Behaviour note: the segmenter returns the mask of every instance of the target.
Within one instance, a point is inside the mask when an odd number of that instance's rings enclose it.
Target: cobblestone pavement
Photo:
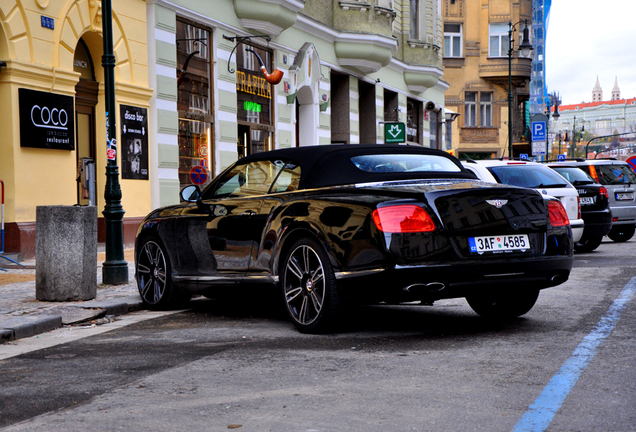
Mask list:
[[[18,327],[34,327],[33,323],[38,321],[37,317],[61,315],[61,322],[76,320],[82,320],[81,310],[99,310],[107,306],[117,304],[117,300],[122,300],[123,304],[134,305],[130,310],[141,308],[141,302],[134,278],[134,270],[133,249],[125,249],[125,257],[129,267],[129,280],[127,284],[119,285],[106,285],[102,283],[102,265],[105,257],[103,252],[98,253],[97,272],[97,294],[94,300],[84,302],[78,301],[58,302],[38,301],[35,297],[36,261],[22,261],[23,268],[0,258],[0,266],[8,271],[0,271],[0,337],[0,342],[15,339],[22,335],[36,334],[38,330],[32,329],[25,333],[14,330]],[[13,331],[2,334],[3,329],[14,329]],[[117,314],[122,313],[123,308],[119,307]],[[90,315],[85,313],[88,320]],[[99,316],[97,312],[92,316]]]

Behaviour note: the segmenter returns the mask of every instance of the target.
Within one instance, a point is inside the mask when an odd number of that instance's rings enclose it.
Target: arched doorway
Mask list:
[[[95,107],[98,101],[99,84],[95,79],[92,58],[88,47],[84,40],[80,39],[75,49],[74,62],[74,70],[81,74],[80,79],[75,88],[76,144],[77,170],[77,203],[81,205],[96,205],[95,161],[96,156],[95,119]]]

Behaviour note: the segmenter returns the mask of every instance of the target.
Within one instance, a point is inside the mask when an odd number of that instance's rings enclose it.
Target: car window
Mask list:
[[[595,183],[594,179],[582,170],[576,167],[570,167],[552,166],[551,168],[553,169],[572,184],[576,184],[578,185]]]
[[[627,184],[636,184],[636,175],[627,165],[619,164],[614,165],[596,165],[595,167],[600,184],[606,185]]]
[[[416,172],[461,172],[461,168],[447,158],[435,155],[411,154],[378,154],[374,155],[367,155],[355,156],[351,158],[352,163],[359,169],[366,172],[377,173]]]
[[[287,164],[283,164],[283,167],[275,181],[273,187],[272,185],[271,193],[290,191],[294,191],[298,189],[298,185],[300,180],[300,166],[293,164],[289,163]]]
[[[270,161],[258,161],[247,164],[236,165],[232,170],[225,173],[219,180],[210,197],[216,198],[230,196],[253,196],[266,194],[269,190],[272,183],[283,166],[283,164],[276,164]]]
[[[507,165],[487,167],[499,183],[530,188],[552,188],[569,187],[568,183],[557,173],[551,169],[542,165],[512,164]]]

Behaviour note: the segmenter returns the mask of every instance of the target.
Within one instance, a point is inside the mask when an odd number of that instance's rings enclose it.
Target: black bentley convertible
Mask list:
[[[275,285],[294,325],[303,333],[331,331],[349,304],[356,302],[397,304],[419,302],[426,305],[440,299],[465,297],[473,310],[484,317],[507,318],[523,315],[534,306],[540,290],[567,281],[573,262],[573,245],[569,220],[559,200],[545,199],[535,190],[480,182],[453,157],[444,152],[419,147],[384,145],[328,145],[276,150],[239,159],[203,189],[189,185],[181,191],[182,204],[156,209],[141,222],[136,241],[136,277],[141,297],[148,307],[163,308],[175,307],[195,294],[213,296],[220,291],[237,289],[239,284],[255,283]]]

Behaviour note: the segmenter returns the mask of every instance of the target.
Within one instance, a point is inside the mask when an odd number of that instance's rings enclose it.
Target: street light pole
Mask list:
[[[512,133],[513,130],[512,125],[512,107],[513,103],[512,84],[512,58],[514,51],[514,44],[513,33],[516,29],[516,26],[522,22],[520,21],[516,23],[509,22],[509,26],[508,37],[509,41],[508,58],[508,136],[508,150],[509,158],[512,158],[513,154]],[[529,53],[533,48],[529,41],[529,30],[527,20],[524,20],[525,26],[523,30],[523,36],[519,49],[524,57],[527,57]]]
[[[103,213],[105,221],[106,235],[106,258],[102,268],[102,276],[104,284],[118,285],[128,283],[128,263],[124,260],[123,235],[123,216],[125,212],[121,204],[122,193],[119,183],[119,173],[117,163],[116,114],[114,71],[116,61],[113,51],[112,8],[111,0],[102,0],[102,14],[103,48],[102,64],[104,69],[105,95],[107,156],[105,198],[106,205]]]

